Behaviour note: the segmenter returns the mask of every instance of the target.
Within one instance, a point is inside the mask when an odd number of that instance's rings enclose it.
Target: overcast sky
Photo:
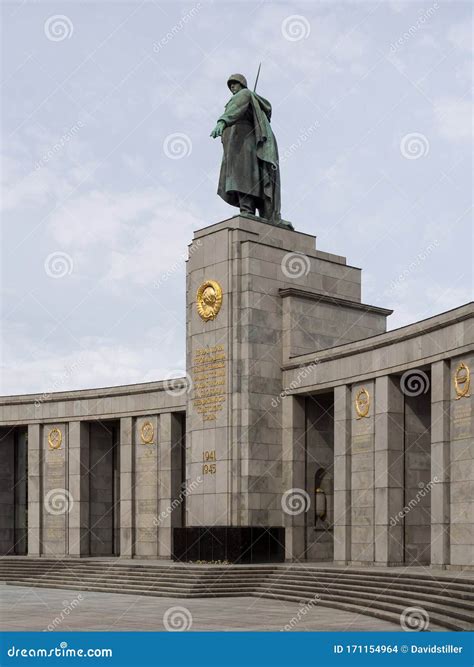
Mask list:
[[[222,147],[208,136],[229,97],[227,75],[242,71],[252,84],[259,61],[263,61],[258,91],[273,103],[273,125],[282,157],[282,214],[299,230],[317,235],[317,248],[346,256],[349,263],[363,268],[363,302],[395,309],[388,323],[392,329],[463,304],[472,299],[472,61],[471,10],[469,2],[177,2],[27,2],[3,2],[3,65],[1,75],[2,133],[2,286],[1,394],[72,389],[157,380],[184,372],[185,330],[185,258],[193,230],[231,216],[237,211],[216,197]]]

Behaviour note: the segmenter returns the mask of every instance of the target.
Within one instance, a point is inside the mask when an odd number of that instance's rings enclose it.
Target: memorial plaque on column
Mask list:
[[[43,445],[44,455],[43,459],[44,471],[43,496],[43,528],[42,543],[44,555],[62,555],[66,554],[68,515],[73,502],[71,494],[67,488],[66,467],[67,443],[67,424],[48,425],[44,426]]]

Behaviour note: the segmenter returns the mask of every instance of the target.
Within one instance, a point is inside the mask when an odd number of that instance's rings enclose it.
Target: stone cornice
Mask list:
[[[290,287],[292,288],[283,288],[279,289],[279,293],[282,298],[291,296],[308,299],[312,301],[330,303],[339,306],[349,307],[369,312],[385,315],[389,315],[393,313],[393,310],[361,303],[347,299],[332,296],[328,294],[322,293],[315,290],[296,288]]]
[[[425,335],[440,329],[474,317],[474,302],[470,302],[457,308],[409,325],[365,339],[348,343],[321,351],[295,356],[282,366],[282,370],[289,370],[303,367],[310,363],[330,361],[374,350],[411,339],[421,335]]]

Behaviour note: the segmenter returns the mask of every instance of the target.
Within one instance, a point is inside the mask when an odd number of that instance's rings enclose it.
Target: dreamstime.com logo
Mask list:
[[[179,397],[191,392],[193,385],[192,379],[189,373],[185,373],[182,371],[178,370],[176,371],[172,371],[163,382],[164,389],[167,394],[174,397]]]
[[[73,610],[80,605],[80,603],[84,600],[84,596],[81,594],[77,594],[79,595],[70,602],[66,600],[63,603],[63,608],[58,616],[53,619],[43,631],[53,631],[65,621],[70,615]]]
[[[404,609],[400,616],[400,625],[404,631],[427,631],[429,626],[429,616],[426,610],[420,607],[409,607]]]
[[[71,493],[67,489],[59,488],[54,488],[47,493],[44,499],[44,506],[45,510],[48,514],[56,516],[66,514],[70,512],[73,506],[73,498]]]
[[[55,251],[47,256],[44,263],[45,272],[50,277],[56,279],[72,274],[74,264],[71,256],[63,251]]]
[[[283,20],[281,26],[281,32],[283,36],[287,41],[294,42],[309,38],[311,30],[310,24],[307,18],[301,15],[290,15]]]
[[[400,382],[400,388],[404,395],[411,397],[419,396],[428,393],[430,387],[430,383],[428,375],[420,369],[414,369],[405,372],[401,377]]]
[[[163,618],[163,623],[166,630],[170,632],[175,632],[186,631],[191,628],[193,620],[191,612],[186,607],[180,606],[174,606],[165,611]]]
[[[410,500],[408,504],[393,517],[391,517],[390,522],[390,526],[394,527],[415,507],[419,504],[419,503],[425,496],[431,492],[433,485],[440,481],[438,477],[434,476],[433,480],[430,480],[426,485],[422,482],[419,483],[420,488],[415,497]]]
[[[319,361],[315,361],[300,369],[297,374],[296,378],[285,388],[279,393],[277,397],[272,398],[271,405],[274,408],[278,407],[282,399],[289,395],[296,388],[301,385],[303,379],[310,375],[314,368],[318,365]]]
[[[311,265],[309,257],[300,252],[292,252],[290,253],[286,253],[282,259],[281,264],[281,269],[283,273],[287,278],[296,279],[306,276],[310,272]]]
[[[48,649],[44,648],[16,648],[12,645],[7,651],[8,657],[56,657],[60,658],[75,657],[86,657],[95,658],[93,657],[111,658],[113,654],[112,649],[108,648],[91,648],[87,649],[77,648],[68,648],[67,642],[63,641],[56,647]]]
[[[44,28],[44,33],[48,40],[55,42],[59,42],[72,37],[74,29],[73,23],[70,18],[64,15],[52,15],[45,21]]]
[[[430,149],[430,145],[427,137],[421,133],[410,133],[403,136],[400,142],[400,152],[403,157],[409,160],[416,160],[424,157],[428,155]]]
[[[157,54],[165,48],[174,38],[188,23],[191,19],[195,17],[203,5],[199,2],[188,11],[182,15],[181,19],[176,23],[172,27],[166,34],[159,39],[159,41],[153,44],[153,51]]]
[[[315,605],[320,601],[321,597],[319,594],[315,594],[313,598],[305,603],[283,628],[279,631],[291,631],[304,617],[311,609]]]
[[[295,516],[305,512],[310,508],[311,501],[308,493],[304,489],[298,488],[293,488],[286,491],[282,496],[281,503],[282,510],[287,514],[291,516]]]
[[[162,522],[167,519],[176,508],[179,507],[187,496],[202,484],[203,480],[202,476],[199,476],[194,480],[181,491],[178,497],[173,500],[168,507],[159,514],[158,517],[155,517],[153,522],[156,527]]]
[[[165,138],[163,144],[163,150],[167,158],[175,160],[181,159],[189,156],[192,152],[192,142],[190,137],[183,133],[172,133]]]

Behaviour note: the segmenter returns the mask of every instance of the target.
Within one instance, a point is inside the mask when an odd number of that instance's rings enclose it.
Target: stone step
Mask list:
[[[204,572],[197,569],[191,572],[186,568],[179,568],[171,566],[163,568],[140,566],[135,566],[124,568],[118,565],[112,565],[108,567],[94,568],[90,565],[82,566],[68,562],[59,567],[57,562],[50,561],[55,570],[63,569],[68,572],[73,571],[84,573],[95,573],[99,575],[103,573],[126,574],[146,576],[153,574],[161,574],[165,577],[169,576],[173,578],[177,576],[194,577],[197,573],[206,578],[236,577],[249,576],[256,577],[262,574],[270,574],[279,577],[280,573],[289,573],[294,578],[319,580],[324,579],[337,581],[342,578],[347,579],[370,582],[374,585],[381,583],[380,575],[370,575],[366,572],[361,574],[345,571],[335,576],[326,570],[315,571],[313,570],[303,571],[299,568],[290,569],[285,567],[280,570],[271,569],[260,571],[250,570],[246,571],[237,569],[230,571],[226,568]],[[466,589],[474,591],[474,582],[469,580],[442,578],[442,580],[423,577],[417,577],[417,579],[409,582],[409,586],[413,583],[424,584],[428,582],[439,588],[444,588],[448,584],[461,591]],[[0,575],[27,571],[36,574],[51,571],[51,567],[33,570],[24,567],[11,569],[0,566]],[[406,575],[395,576],[391,575],[385,575],[382,580],[393,583],[406,580]]]
[[[148,587],[141,588],[135,585],[130,587],[116,584],[103,584],[90,586],[76,582],[56,583],[58,582],[30,582],[26,583],[19,580],[5,582],[6,585],[17,586],[27,586],[42,588],[80,590],[92,592],[105,592],[117,594],[132,594],[150,596],[176,598],[192,598],[234,597],[253,596],[254,588],[241,592],[229,591],[221,593],[212,594],[208,592],[204,594],[200,592],[196,593],[191,589],[184,591],[180,590],[178,596],[175,588],[163,588],[152,590]]]
[[[443,586],[436,587],[427,584],[423,585],[419,584],[415,584],[401,580],[396,580],[392,582],[384,582],[384,586],[391,591],[406,591],[410,593],[428,593],[431,595],[441,594],[448,597],[458,598],[470,602],[474,602],[474,592],[467,591],[462,587],[459,589],[452,589],[451,587]],[[276,585],[281,582],[286,582],[296,586],[312,585],[315,586],[325,586],[346,585],[350,587],[357,587],[361,586],[370,588],[381,589],[382,582],[363,581],[355,578],[348,579],[342,578],[331,579],[329,580],[321,578],[307,579],[296,578],[290,575],[286,575],[281,577],[268,577],[261,585]]]
[[[273,587],[265,592],[272,592],[288,594],[304,595],[306,599],[313,599],[315,594],[319,593],[323,599],[333,599],[333,596],[350,597],[375,603],[380,601],[382,604],[386,599],[391,603],[397,603],[404,606],[403,608],[411,606],[419,606],[424,608],[428,612],[432,610],[444,613],[448,616],[468,622],[471,622],[474,617],[472,605],[468,606],[458,605],[453,605],[451,600],[444,598],[434,598],[428,595],[420,596],[415,596],[394,594],[392,591],[382,591],[378,594],[363,589],[357,590],[351,589],[346,587],[339,589],[335,587],[329,591],[319,591],[314,589],[308,590],[297,590],[293,587],[283,585]]]
[[[440,588],[448,587],[453,590],[468,591],[474,592],[474,581],[459,579],[454,582],[442,579],[435,580],[417,579],[407,578],[403,575],[396,576],[388,575],[383,578],[349,572],[337,575],[324,573],[320,573],[302,574],[296,570],[284,573],[274,573],[274,577],[287,576],[291,576],[292,578],[306,581],[311,580],[335,582],[343,580],[360,581],[366,582],[378,586],[384,584],[399,583],[403,583],[409,586],[415,585],[439,587]]]
[[[458,594],[449,595],[444,591],[434,591],[427,587],[423,589],[416,590],[407,588],[401,588],[390,586],[376,589],[365,584],[358,584],[334,583],[329,586],[323,583],[305,584],[285,580],[281,580],[277,582],[263,582],[258,590],[265,589],[271,590],[282,586],[296,590],[318,591],[345,590],[363,591],[372,594],[381,590],[385,593],[392,595],[398,595],[405,598],[420,598],[424,596],[432,600],[443,599],[448,604],[472,610],[474,617],[474,602],[471,597],[465,598]]]
[[[356,589],[343,585],[333,586],[330,591],[321,586],[298,586],[282,582],[273,582],[270,589],[262,584],[256,592],[254,583],[243,584],[233,588],[225,584],[209,587],[199,582],[195,586],[190,586],[186,583],[177,581],[171,585],[165,585],[161,582],[144,582],[128,581],[112,582],[81,580],[81,582],[58,576],[49,576],[41,580],[25,577],[17,579],[14,584],[48,587],[52,586],[65,588],[79,586],[84,590],[97,590],[113,592],[128,591],[152,592],[170,596],[186,596],[191,593],[198,597],[208,597],[236,595],[242,595],[251,592],[264,595],[271,592],[281,594],[298,596],[305,599],[313,599],[315,594],[319,593],[323,599],[333,599],[337,597],[350,597],[364,602],[368,600],[376,607],[381,595],[392,603],[397,602],[406,606],[423,606],[428,612],[434,610],[458,619],[469,622],[473,617],[473,605],[452,600],[428,594],[414,596],[408,593],[401,593],[388,590],[378,594],[361,586]]]
[[[317,604],[325,607],[334,608],[384,620],[400,625],[400,617],[401,611],[394,611],[387,609],[372,608],[368,609],[357,603],[335,600],[323,600]],[[445,630],[447,629],[460,631],[469,629],[461,622],[453,622],[448,618],[440,617],[436,619],[430,617],[430,622],[427,630],[435,631],[440,629]],[[260,597],[291,602],[302,603],[307,602],[307,600],[300,600],[297,596],[268,593]]]
[[[356,598],[346,595],[342,599],[338,596],[326,596],[317,602],[317,605],[349,611],[372,617],[384,619],[399,624],[401,612],[406,608],[402,605],[395,605],[385,599],[383,603],[371,602],[370,606]],[[237,593],[231,592],[206,595],[189,591],[189,593],[179,597],[188,598],[217,597],[242,597],[242,595],[270,599],[274,599],[299,603],[309,603],[313,597],[306,597],[300,594],[280,592],[269,592]],[[132,594],[141,596],[175,598],[175,591],[153,590],[136,588],[110,584],[110,585],[93,586],[93,592]],[[427,609],[430,619],[430,625],[432,629],[439,628],[455,630],[472,630],[472,624],[464,622],[458,619],[454,620],[446,614],[434,614]],[[66,589],[81,591],[92,590],[89,586],[76,583],[70,583],[66,586],[62,584],[34,582],[33,586],[41,588]],[[11,581],[9,585],[24,586],[22,581]]]
[[[8,579],[12,576],[23,580],[27,575],[29,579],[36,577],[77,577],[88,581],[101,580],[104,576],[120,579],[120,582],[137,580],[146,582],[161,583],[170,583],[194,584],[201,583],[209,587],[222,583],[239,586],[250,581],[269,585],[285,582],[294,585],[333,586],[343,583],[355,587],[366,586],[374,588],[379,588],[382,582],[375,582],[354,577],[330,579],[315,577],[308,578],[296,577],[292,574],[278,575],[273,574],[273,580],[268,574],[264,577],[254,577],[248,578],[230,573],[215,575],[211,578],[194,575],[188,575],[184,576],[176,571],[155,576],[147,572],[143,573],[135,571],[124,576],[123,573],[111,570],[102,572],[85,573],[81,571],[62,569],[58,573],[55,568],[37,574],[33,573],[3,573],[3,577],[0,569],[0,578]],[[411,592],[433,594],[434,589],[445,595],[471,601],[474,595],[463,590],[452,590],[440,584],[436,587],[431,587],[427,590],[426,586],[415,585],[409,582],[405,582],[400,578],[386,582],[387,586],[392,590],[400,592],[407,590]]]

